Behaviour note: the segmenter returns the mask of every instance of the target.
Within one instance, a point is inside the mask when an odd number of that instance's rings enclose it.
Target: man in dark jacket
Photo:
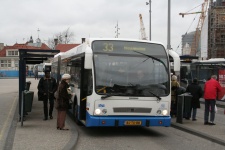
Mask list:
[[[42,120],[48,120],[48,114],[51,120],[52,118],[53,120],[52,111],[53,113],[54,103],[54,93],[57,89],[57,87],[56,80],[52,77],[50,77],[50,73],[51,72],[47,71],[45,72],[45,76],[41,78],[38,85],[38,89],[39,93],[43,96],[44,114],[44,119]],[[48,110],[48,100],[50,105],[49,109],[49,113]]]
[[[191,112],[192,114],[192,121],[196,121],[197,108],[200,108],[200,101],[199,99],[201,98],[203,91],[202,93],[202,89],[200,85],[198,85],[198,81],[195,77],[195,80],[194,78],[192,84],[188,85],[187,89],[186,90],[187,93],[191,93],[192,97],[191,103],[191,107],[190,114],[188,114],[187,118],[188,120],[191,116]],[[193,113],[192,111],[193,109]]]

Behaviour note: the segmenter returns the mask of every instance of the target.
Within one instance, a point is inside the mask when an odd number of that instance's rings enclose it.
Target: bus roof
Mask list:
[[[138,42],[142,42],[151,43],[164,45],[160,42],[153,41],[143,40],[136,39],[124,38],[90,38],[88,39],[87,40],[88,45],[89,44],[94,41],[99,40],[107,40],[122,41],[129,41]]]
[[[223,58],[214,58],[207,60],[193,61],[193,64],[221,64],[225,63],[225,59]]]

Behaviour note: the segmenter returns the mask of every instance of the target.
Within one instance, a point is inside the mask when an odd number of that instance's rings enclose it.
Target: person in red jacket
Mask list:
[[[217,76],[216,75],[212,75],[210,80],[209,80],[205,83],[204,90],[205,107],[204,118],[204,125],[215,125],[214,121],[215,117],[215,107],[217,95],[218,92],[222,91],[222,88],[217,80]],[[208,122],[209,114],[209,110],[210,112],[210,122]]]

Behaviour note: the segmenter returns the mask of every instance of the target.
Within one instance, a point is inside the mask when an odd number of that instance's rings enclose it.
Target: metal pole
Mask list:
[[[171,13],[170,15],[171,10],[170,10],[171,8],[171,4],[170,0],[168,0],[168,33],[167,37],[168,35],[167,40],[167,49],[170,50],[171,50],[170,35],[171,37],[170,32],[171,30],[170,23],[171,25],[170,20]]]
[[[23,126],[23,117],[24,113],[23,115],[24,110],[24,106],[23,108],[24,104],[24,91],[22,91],[21,96],[21,115],[20,116],[21,126]]]
[[[146,5],[149,5],[149,41],[151,41],[151,0],[148,1],[150,2],[146,2]]]
[[[149,0],[149,13],[150,17],[149,22],[149,39],[151,42],[151,0]]]

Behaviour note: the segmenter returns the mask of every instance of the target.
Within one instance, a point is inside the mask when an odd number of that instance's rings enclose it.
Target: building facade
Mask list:
[[[208,27],[208,59],[213,58],[224,58],[225,56],[225,0],[218,0],[214,2],[211,0],[211,3],[209,9],[209,14],[208,18],[209,22]]]
[[[4,45],[2,42],[0,45],[0,77],[12,77],[17,76],[18,78],[19,62],[19,49],[26,49],[43,50],[50,50],[50,49],[45,43],[41,43],[41,42],[38,38],[36,43],[33,43],[33,41],[32,37],[29,38],[31,39],[27,42],[23,44],[19,44],[17,43],[11,46],[4,46]],[[30,70],[31,72],[33,65],[27,65],[28,70]]]

